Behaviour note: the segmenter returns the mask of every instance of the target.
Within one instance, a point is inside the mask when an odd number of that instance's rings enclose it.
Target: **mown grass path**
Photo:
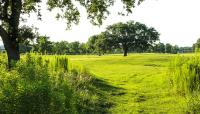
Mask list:
[[[114,90],[107,88],[105,93],[109,99],[108,100],[113,103],[113,106],[109,109],[109,113],[116,114],[122,114],[153,113],[163,114],[167,113],[172,114],[172,113],[177,114],[183,113],[185,104],[183,99],[172,94],[171,89],[169,82],[169,75],[167,75],[168,66],[169,66],[171,58],[176,55],[162,54],[132,54],[125,57],[121,55],[92,56],[69,56],[70,60],[75,64],[80,64],[87,68],[99,79],[103,81],[107,84],[113,87],[117,88],[117,90]]]

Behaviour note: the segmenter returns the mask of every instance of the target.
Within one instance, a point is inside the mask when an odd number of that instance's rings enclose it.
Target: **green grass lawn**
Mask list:
[[[109,109],[109,113],[116,114],[123,114],[152,113],[156,113],[163,114],[167,113],[172,114],[177,114],[184,113],[186,109],[185,110],[186,105],[185,98],[179,97],[172,92],[169,81],[170,77],[167,73],[170,62],[172,58],[177,55],[163,54],[131,54],[124,58],[122,55],[114,55],[96,56],[92,55],[88,56],[70,56],[71,63],[81,65],[87,68],[90,72],[94,74],[96,78],[102,81],[106,86],[101,85],[100,89],[101,88],[105,90],[104,94],[108,98],[107,100],[113,104]]]

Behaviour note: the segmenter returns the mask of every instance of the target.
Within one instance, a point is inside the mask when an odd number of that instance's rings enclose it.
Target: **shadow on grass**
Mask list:
[[[112,101],[110,97],[114,95],[114,96],[117,95],[121,95],[126,94],[119,91],[123,90],[125,89],[121,88],[115,87],[109,84],[105,81],[100,79],[94,78],[93,78],[92,82],[92,86],[90,86],[89,91],[90,91],[98,96],[99,100],[98,98],[98,105],[97,103],[98,107],[97,105],[98,108],[94,110],[99,110],[95,112],[92,113],[95,114],[105,114],[110,113],[108,112],[111,107],[115,106],[114,102]]]
[[[109,84],[105,81],[100,79],[94,78],[93,81],[93,85],[102,91],[107,92],[115,92],[121,90],[125,90],[122,88],[116,87]]]

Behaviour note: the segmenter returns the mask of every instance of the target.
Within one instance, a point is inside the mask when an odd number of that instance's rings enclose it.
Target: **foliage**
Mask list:
[[[154,49],[153,48],[154,52],[162,53],[165,53],[165,44],[160,42],[153,47]]]
[[[102,54],[106,53],[106,52],[111,50],[112,46],[111,42],[107,39],[107,35],[106,32],[103,32],[98,35],[94,35],[90,37],[87,43],[88,48],[88,52],[92,53],[96,53],[100,56]]]
[[[166,53],[171,53],[172,51],[172,45],[168,43],[166,45]]]
[[[64,56],[46,56],[32,55],[28,54],[20,60],[9,72],[6,68],[6,63],[2,56],[0,60],[1,64],[0,65],[1,69],[0,74],[0,113],[6,113],[28,114],[26,113],[33,114],[48,114],[50,113],[55,114],[55,113],[59,114],[68,113],[72,114],[77,113],[82,114],[95,112],[96,113],[100,113],[105,110],[100,108],[101,101],[99,98],[94,92],[90,91],[90,88],[94,88],[91,75],[87,70],[81,70],[77,67],[73,67],[69,64],[68,59]]]
[[[128,56],[127,55],[128,50],[132,47],[133,48],[138,48],[138,47],[145,51],[146,50],[155,42],[158,40],[159,40],[159,34],[153,27],[149,28],[145,25],[138,22],[130,21],[126,23],[118,23],[108,26],[106,30],[107,31],[109,35],[105,36],[107,37],[120,47],[124,50],[124,56]]]
[[[193,53],[195,49],[192,47],[179,47],[179,52],[184,53]]]
[[[37,39],[38,48],[38,52],[43,54],[48,53],[50,53],[52,49],[52,45],[51,47],[52,43],[48,40],[50,38],[46,36],[39,36]]]
[[[188,113],[192,113],[197,114],[195,113],[200,113],[200,106],[199,102],[200,98],[200,61],[200,57],[199,55],[195,55],[193,56],[179,56],[175,58],[174,59],[171,63],[169,72],[171,79],[171,84],[175,93],[178,95],[184,96],[187,102],[187,107],[186,112]]]
[[[200,38],[196,41],[197,42],[193,44],[193,48],[195,52],[199,52],[200,50],[199,51],[200,47]]]
[[[53,45],[51,54],[52,53],[62,55],[63,55],[69,52],[69,45],[68,47],[69,43],[66,41],[63,41],[59,42],[52,43]]]

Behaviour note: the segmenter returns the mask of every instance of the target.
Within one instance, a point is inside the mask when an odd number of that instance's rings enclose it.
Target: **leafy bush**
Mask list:
[[[69,63],[67,58],[63,56],[51,56],[51,57],[27,54],[26,56],[22,58],[20,62],[17,63],[13,69],[9,71],[6,69],[5,60],[2,58],[0,58],[0,111],[1,114],[8,114],[12,113],[17,114],[67,114],[65,113],[73,114],[77,113],[82,114],[96,113],[100,113],[102,111],[99,107],[99,97],[90,90],[92,88],[96,88],[92,84],[92,78],[90,74],[87,70],[83,69],[82,70],[75,68],[69,68]]]

